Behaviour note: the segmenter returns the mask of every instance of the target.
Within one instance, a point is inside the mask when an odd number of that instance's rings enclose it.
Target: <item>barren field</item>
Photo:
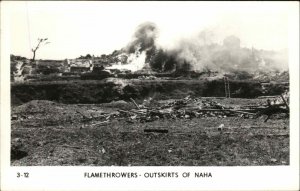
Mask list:
[[[141,115],[128,112],[136,107],[132,103],[123,101],[99,104],[66,104],[43,100],[34,100],[12,108],[12,117],[11,136],[12,140],[11,161],[12,166],[51,166],[60,165],[71,166],[75,165],[82,166],[178,166],[245,166],[268,165],[289,165],[289,118],[282,114],[272,115],[269,121],[264,122],[265,116],[261,116],[255,120],[251,115],[237,114],[233,115],[227,114],[198,113],[194,116],[187,114],[179,115],[179,109],[176,115],[169,117],[153,115],[144,119]],[[240,108],[252,105],[258,106],[266,103],[266,99],[216,98],[197,98],[201,101],[205,100],[207,103],[216,102],[221,105],[232,108]],[[159,107],[175,100],[159,100],[148,107]]]

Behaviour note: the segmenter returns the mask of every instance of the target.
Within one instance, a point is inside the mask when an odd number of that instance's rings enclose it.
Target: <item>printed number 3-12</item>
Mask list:
[[[23,174],[18,172],[17,174],[17,178],[24,177],[25,178],[29,178],[29,173],[27,172],[23,173]]]

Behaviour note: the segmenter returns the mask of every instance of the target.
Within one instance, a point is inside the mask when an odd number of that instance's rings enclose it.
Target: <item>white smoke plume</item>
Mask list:
[[[235,36],[229,36],[224,39],[222,43],[218,43],[214,38],[217,33],[206,31],[202,31],[198,36],[179,40],[176,45],[172,47],[173,48],[166,51],[172,52],[180,64],[183,60],[191,65],[191,70],[197,70],[202,71],[207,69],[222,72],[246,71],[249,72],[262,71],[269,70],[267,71],[276,70],[283,71],[288,69],[288,56],[287,51],[276,52],[274,51],[258,50],[254,48],[241,47],[241,40]]]
[[[133,36],[133,37],[132,41],[128,44],[125,50],[129,53],[134,53],[137,51],[144,52],[142,51],[147,51],[155,47],[155,40],[157,39],[158,35],[158,30],[156,24],[155,24],[151,22],[147,22],[140,24],[137,28]]]
[[[169,48],[158,46],[156,41],[158,37],[158,27],[153,23],[147,22],[138,26],[132,40],[122,51],[126,54],[128,58],[126,64],[119,63],[112,66],[111,68],[122,69],[127,69],[133,71],[140,70],[147,66],[150,66],[152,70],[159,71],[175,71],[173,70],[186,71],[194,70],[201,71],[217,71],[222,73],[240,71],[255,72],[260,70],[264,71],[269,70],[278,70],[282,71],[288,69],[287,52],[279,52],[259,50],[252,48],[241,47],[241,42],[242,40],[235,36],[229,36],[223,39],[223,43],[216,40],[218,35],[215,31],[204,30],[196,35],[191,37],[178,40],[173,47]]]

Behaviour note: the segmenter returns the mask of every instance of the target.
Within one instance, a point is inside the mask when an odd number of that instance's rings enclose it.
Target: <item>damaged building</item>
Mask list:
[[[69,59],[67,60],[68,64],[68,68],[69,72],[81,73],[88,72],[92,71],[94,66],[92,60],[88,59]]]

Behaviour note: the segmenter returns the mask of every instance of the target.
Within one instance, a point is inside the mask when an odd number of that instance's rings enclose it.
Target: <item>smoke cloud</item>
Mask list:
[[[194,70],[201,71],[216,71],[224,73],[228,72],[243,71],[251,72],[271,70],[287,70],[288,63],[287,56],[287,52],[279,52],[260,50],[253,48],[249,48],[241,47],[241,40],[236,36],[227,36],[221,43],[216,41],[216,36],[219,36],[215,31],[205,30],[192,37],[178,40],[176,44],[171,48],[167,48],[162,46],[158,46],[156,42],[159,36],[157,25],[149,21],[138,26],[133,36],[132,40],[123,50],[128,56],[127,67],[119,65],[119,68],[127,68],[136,71],[144,68],[148,66],[154,71],[163,72],[178,71],[185,72]]]
[[[225,37],[221,43],[216,40],[217,33],[213,31],[205,30],[193,37],[181,39],[170,49],[163,51],[173,58],[175,67],[185,70],[193,70],[204,71],[211,70],[224,73],[228,72],[243,71],[251,72],[262,71],[275,71],[273,70],[282,71],[288,69],[288,57],[287,50],[278,52],[263,50],[258,50],[253,47],[251,48],[241,47],[241,39],[233,35]]]
[[[141,24],[137,27],[137,28],[134,34],[132,41],[127,45],[126,50],[129,53],[133,53],[137,51],[141,51],[140,52],[149,50],[155,47],[155,40],[157,39],[158,35],[158,31],[157,27],[154,23],[150,22],[146,22]]]

